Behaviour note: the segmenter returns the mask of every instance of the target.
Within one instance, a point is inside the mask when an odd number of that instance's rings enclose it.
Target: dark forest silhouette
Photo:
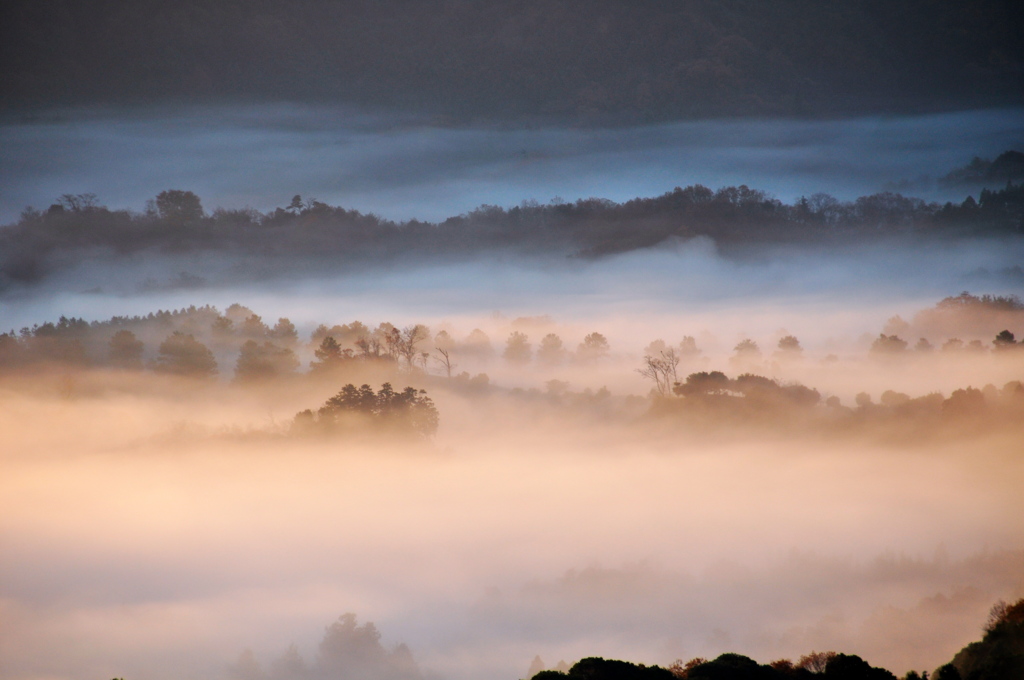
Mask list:
[[[139,1],[127,4],[77,0],[21,1],[0,4],[0,87],[7,107],[230,101],[324,101],[410,110],[457,120],[503,120],[642,121],[714,116],[815,115],[935,110],[1022,103],[1024,52],[1018,27],[1024,24],[1021,3],[981,0],[817,3],[806,0],[691,0],[687,2],[623,2],[619,0],[534,0],[513,4],[493,2],[301,2],[296,0],[229,3]]]
[[[496,252],[594,258],[702,236],[712,238],[723,252],[768,245],[837,245],[899,239],[930,241],[943,238],[1020,237],[1024,230],[1024,184],[1008,184],[999,190],[983,189],[978,197],[941,205],[887,191],[845,202],[821,192],[788,204],[744,185],[712,189],[699,185],[680,187],[658,197],[635,199],[621,203],[595,198],[545,204],[527,202],[512,208],[484,205],[468,213],[434,223],[412,220],[400,223],[295,195],[289,206],[264,213],[250,209],[204,211],[200,197],[187,190],[162,191],[142,213],[106,208],[93,194],[63,195],[44,211],[27,208],[17,223],[0,228],[0,290],[13,284],[31,284],[86,257],[105,253],[117,256],[146,251],[178,254],[208,251],[261,257],[261,270],[294,267],[293,257],[303,257],[303,269],[328,260],[334,267],[340,261],[366,265],[389,259],[454,259]],[[182,288],[203,287],[205,278],[183,271],[168,286]]]
[[[567,670],[542,670],[532,675],[533,680],[852,680],[896,680],[897,676],[884,668],[874,667],[859,656],[832,651],[816,652],[812,651],[796,660],[778,659],[763,665],[741,654],[727,653],[710,660],[698,657],[685,662],[678,660],[667,668],[593,657],[583,659]],[[1024,598],[1010,605],[1001,601],[994,605],[985,626],[983,639],[966,646],[949,662],[931,672],[911,670],[902,676],[902,680],[985,680],[1014,680],[1024,677]]]

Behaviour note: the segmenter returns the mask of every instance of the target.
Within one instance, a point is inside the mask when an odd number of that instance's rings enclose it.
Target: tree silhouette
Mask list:
[[[236,367],[236,377],[240,380],[249,380],[270,379],[293,373],[300,363],[291,349],[279,346],[267,341],[260,344],[253,340],[248,340],[242,345]]]
[[[880,334],[873,342],[869,350],[872,355],[879,356],[892,356],[899,355],[906,351],[908,343],[895,335]]]
[[[421,341],[426,339],[429,335],[429,330],[425,325],[416,324],[402,329],[399,338],[398,353],[405,358],[407,367],[412,368],[419,352],[417,346]]]
[[[607,357],[609,350],[609,344],[606,338],[600,333],[594,332],[587,335],[577,349],[577,356],[579,360],[586,362],[595,361]]]
[[[244,319],[237,330],[238,334],[249,339],[262,340],[268,336],[270,330],[259,315],[253,313]]]
[[[156,211],[160,218],[170,221],[179,222],[192,222],[201,219],[204,213],[199,197],[191,191],[173,190],[166,190],[157,195],[155,202]]]
[[[470,332],[460,350],[465,354],[471,355],[481,359],[487,359],[494,355],[494,349],[491,343],[489,336],[479,328],[475,328]]]
[[[347,360],[352,358],[352,351],[348,349],[342,349],[333,336],[326,336],[314,352],[315,360],[309,363],[311,370],[315,372],[329,371],[338,368]]]
[[[130,330],[121,329],[114,334],[109,342],[109,360],[112,366],[125,369],[138,370],[143,368],[142,357],[144,345]]]
[[[824,652],[819,652],[813,651],[808,654],[801,656],[796,665],[797,669],[804,669],[817,674],[825,673],[828,662],[837,657],[837,653],[832,651]]]
[[[1014,334],[1008,330],[1004,330],[997,334],[993,342],[994,347],[997,351],[1001,351],[1009,349],[1013,349],[1017,347]]]
[[[358,388],[351,384],[346,385],[316,412],[306,411],[296,415],[295,424],[298,431],[343,432],[353,428],[368,428],[384,432],[411,433],[428,436],[435,433],[439,424],[439,415],[435,406],[424,390],[407,387],[400,392],[395,392],[390,383],[384,383],[378,393],[365,384]]]
[[[536,354],[538,361],[547,365],[552,366],[560,364],[564,360],[566,353],[561,338],[557,335],[553,333],[549,333],[542,338]]]
[[[788,335],[778,340],[776,356],[782,359],[796,359],[802,356],[803,350],[798,339],[792,335]]]
[[[298,341],[298,333],[293,323],[287,318],[279,318],[277,322],[269,332],[268,337],[275,342],[286,347],[293,347]]]
[[[688,375],[684,383],[676,383],[673,390],[676,394],[683,396],[692,396],[715,395],[721,394],[730,389],[731,382],[724,373],[717,371],[699,372]]]
[[[452,376],[452,370],[458,366],[451,361],[450,350],[439,346],[435,348],[439,356],[434,358],[444,367],[446,377],[450,379]]]
[[[166,374],[189,377],[211,377],[217,373],[217,364],[212,352],[203,344],[195,339],[192,335],[175,331],[160,344],[158,351],[158,356],[153,365],[155,371]]]
[[[529,362],[532,354],[530,343],[528,341],[528,336],[518,331],[514,331],[509,335],[503,355],[504,359],[510,363],[521,364]]]
[[[667,396],[678,381],[677,374],[677,368],[680,360],[672,347],[659,352],[660,356],[656,357],[649,354],[644,355],[644,366],[636,371],[641,375],[655,382],[655,388],[660,396]]]

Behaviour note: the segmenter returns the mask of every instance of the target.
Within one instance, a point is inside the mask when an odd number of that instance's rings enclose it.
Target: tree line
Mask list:
[[[186,377],[209,378],[221,373],[218,357],[234,357],[234,378],[243,381],[285,377],[301,372],[300,354],[311,350],[308,373],[330,377],[362,363],[389,366],[415,372],[438,372],[449,378],[459,378],[460,359],[480,363],[499,358],[511,364],[522,365],[532,361],[551,367],[571,362],[584,365],[607,358],[611,349],[607,338],[599,332],[588,333],[574,350],[555,333],[545,333],[535,350],[526,332],[511,330],[502,349],[496,346],[485,332],[476,327],[463,339],[454,338],[446,329],[433,333],[424,324],[413,324],[400,328],[386,321],[372,328],[357,320],[345,324],[318,325],[303,343],[294,324],[286,317],[271,325],[248,307],[234,303],[223,312],[210,305],[158,311],[144,316],[114,317],[108,320],[88,322],[81,318],[61,316],[58,320],[0,333],[0,373],[49,365],[145,370]]]
[[[382,259],[467,256],[497,250],[524,253],[595,257],[659,245],[670,238],[711,237],[726,251],[747,245],[779,243],[831,243],[895,237],[932,238],[1024,234],[1024,182],[1007,186],[941,205],[887,191],[845,202],[823,192],[786,204],[765,192],[742,185],[712,189],[699,185],[679,187],[658,197],[638,198],[621,203],[595,198],[540,204],[532,200],[510,208],[487,205],[437,223],[414,220],[397,222],[295,195],[289,205],[264,213],[251,209],[217,209],[207,214],[197,194],[182,190],[166,190],[149,202],[144,212],[108,209],[93,194],[65,195],[43,211],[28,207],[16,223],[0,229],[0,287],[37,282],[68,262],[57,255],[83,255],[100,250],[120,255],[147,250],[181,253],[203,250],[220,250],[259,255],[271,266],[290,267],[289,256],[305,257],[304,266],[321,261],[378,262]]]
[[[727,653],[710,660],[698,657],[685,662],[678,660],[667,668],[594,657],[584,658],[567,670],[542,670],[532,675],[532,680],[897,680],[897,676],[887,669],[872,666],[860,656],[832,651],[820,652],[813,651],[800,657],[796,662],[784,657],[763,665],[741,654]],[[949,662],[938,667],[934,672],[910,670],[900,680],[1009,680],[1024,677],[1024,598],[1011,604],[1000,601],[993,606],[985,626],[983,640],[967,645]]]

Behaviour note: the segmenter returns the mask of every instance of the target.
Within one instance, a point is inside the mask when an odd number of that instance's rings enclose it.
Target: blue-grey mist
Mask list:
[[[409,116],[339,108],[281,104],[240,107],[65,111],[0,123],[0,223],[13,222],[27,205],[43,209],[62,194],[94,193],[105,206],[141,210],[146,200],[171,187],[199,193],[207,209],[252,207],[262,211],[287,204],[295,193],[392,219],[440,220],[485,204],[511,206],[523,201],[598,197],[621,201],[699,183],[713,188],[741,184],[768,191],[785,202],[824,191],[846,200],[888,189],[932,200],[963,200],[962,191],[943,192],[934,179],[978,156],[991,158],[1007,149],[1024,145],[1024,114],[1019,110],[985,110],[914,116],[816,120],[725,120],[682,122],[636,127],[596,128],[537,127],[533,128],[445,127]]]

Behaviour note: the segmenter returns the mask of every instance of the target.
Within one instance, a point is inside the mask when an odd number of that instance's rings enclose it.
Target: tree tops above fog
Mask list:
[[[308,661],[304,659],[296,646],[292,644],[266,668],[257,660],[250,649],[243,652],[237,662],[228,669],[228,680],[332,680],[338,678],[352,678],[362,680],[422,680],[422,675],[409,648],[403,643],[388,649],[381,642],[381,633],[372,621],[359,624],[355,614],[346,613],[326,628],[315,655]]]
[[[607,361],[612,349],[606,336],[596,331],[569,345],[552,329],[550,317],[525,317],[514,320],[503,345],[476,328],[464,338],[454,338],[446,329],[435,333],[420,323],[399,328],[385,321],[372,328],[357,320],[349,323],[317,326],[305,342],[287,317],[270,324],[248,307],[233,303],[222,312],[210,305],[90,322],[72,316],[0,334],[0,371],[15,371],[48,364],[140,370],[144,368],[171,375],[197,377],[232,375],[239,381],[262,381],[292,375],[308,366],[308,373],[330,378],[360,365],[374,364],[414,372],[439,373],[449,378],[459,377],[459,366],[480,366],[497,359],[510,365],[552,369],[564,365],[584,368]],[[867,356],[887,361],[990,354],[1005,356],[1024,354],[1024,304],[1015,296],[973,295],[964,291],[914,315],[909,322],[893,316],[879,335],[865,345]],[[647,345],[639,373],[653,382],[657,394],[671,394],[682,370],[691,373],[709,362],[691,335],[674,346],[657,339]],[[737,374],[756,373],[808,359],[798,337],[785,334],[771,351],[763,351],[756,341],[746,337],[737,343],[727,363]]]
[[[343,434],[355,431],[368,431],[398,434],[415,434],[429,436],[436,432],[439,424],[439,414],[432,400],[424,391],[409,386],[397,393],[389,383],[384,383],[376,394],[369,385],[365,384],[358,388],[351,383],[344,386],[337,394],[326,401],[317,411],[305,410],[295,416],[292,427],[292,432],[299,435],[328,435]]]
[[[696,184],[652,198],[639,198],[621,203],[595,198],[543,204],[528,201],[509,209],[486,205],[435,224],[413,220],[399,223],[295,195],[288,207],[262,213],[252,209],[204,211],[200,198],[190,191],[166,190],[151,201],[143,213],[102,207],[93,194],[65,195],[44,211],[27,208],[18,223],[0,228],[0,289],[17,283],[29,284],[97,249],[121,254],[149,250],[177,253],[214,250],[260,256],[275,253],[268,266],[289,267],[289,256],[303,257],[303,263],[374,262],[391,257],[427,258],[476,255],[493,250],[593,257],[654,246],[674,238],[711,237],[723,248],[776,243],[831,243],[907,236],[930,238],[989,235],[1019,235],[1024,233],[1024,183],[966,198],[962,203],[933,204],[887,191],[847,202],[819,193],[787,205],[764,192],[743,186],[712,189]],[[182,273],[176,287],[198,287],[206,283],[202,278]]]

